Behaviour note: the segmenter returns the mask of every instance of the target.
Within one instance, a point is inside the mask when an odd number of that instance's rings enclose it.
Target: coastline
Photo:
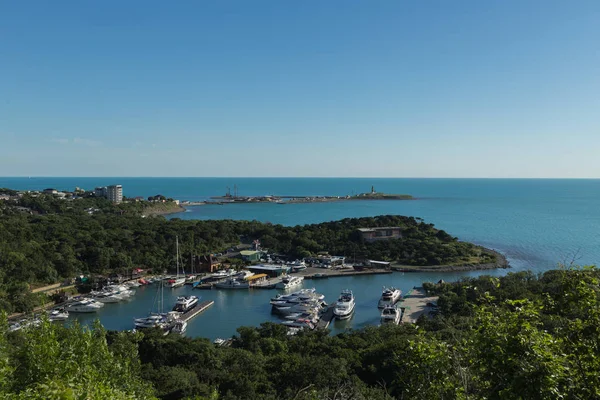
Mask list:
[[[161,216],[176,214],[181,213],[187,211],[184,207],[180,205],[176,205],[175,207],[171,206],[167,208],[154,207],[150,207],[142,212],[142,217]]]
[[[483,252],[495,255],[497,260],[495,263],[475,264],[453,265],[422,266],[418,266],[395,264],[392,265],[392,270],[400,272],[416,273],[421,272],[449,272],[472,271],[484,270],[501,269],[506,269],[511,268],[506,256],[494,250],[479,246]]]

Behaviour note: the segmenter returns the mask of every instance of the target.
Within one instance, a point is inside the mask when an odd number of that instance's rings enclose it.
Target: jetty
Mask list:
[[[316,325],[316,329],[327,329],[334,318],[334,314],[335,302],[328,307],[328,308],[320,317]]]
[[[415,287],[409,291],[400,302],[398,307],[402,310],[402,314],[401,323],[415,323],[422,314],[428,315],[435,307],[431,305],[437,304],[438,296],[428,296],[423,287]]]
[[[204,301],[200,303],[195,307],[188,311],[182,314],[179,318],[179,319],[184,321],[187,322],[207,309],[214,304],[214,303],[213,299],[209,301]]]

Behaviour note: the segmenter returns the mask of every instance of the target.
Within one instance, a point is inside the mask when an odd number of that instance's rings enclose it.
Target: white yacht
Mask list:
[[[283,321],[282,324],[286,326],[291,327],[309,329],[314,329],[315,327],[314,323],[310,320],[306,319],[297,319],[299,320],[291,321]]]
[[[247,270],[243,270],[233,275],[235,278],[243,280],[255,275],[254,273]]]
[[[178,320],[180,321],[176,321],[171,329],[171,333],[173,333],[181,335],[185,334],[185,333],[187,329],[187,322],[182,320]]]
[[[291,267],[293,271],[298,271],[305,270],[307,267],[304,261],[302,260],[295,260],[294,262],[286,264]]]
[[[279,282],[274,286],[278,289],[283,289],[285,290],[293,288],[302,285],[304,278],[305,277],[299,276],[287,276],[283,278],[281,282]]]
[[[100,291],[102,292],[97,292],[93,294],[93,299],[100,302],[105,303],[115,303],[119,302],[123,300],[123,299],[122,295],[121,297],[118,292],[108,291]]]
[[[337,302],[333,311],[334,314],[337,319],[346,319],[351,317],[355,307],[355,300],[352,291],[348,290],[343,290]]]
[[[165,328],[168,322],[167,316],[162,314],[154,314],[147,317],[134,319],[134,324],[136,329],[152,328],[156,327]]]
[[[83,313],[88,313],[97,312],[100,308],[105,307],[103,303],[96,301],[92,299],[84,299],[68,304],[65,308],[68,312]]]
[[[236,274],[236,271],[233,269],[229,269],[227,270],[220,270],[214,273],[211,277],[217,279],[226,278]]]
[[[67,320],[69,316],[69,312],[67,311],[63,308],[59,308],[52,310],[48,315],[48,319],[51,321],[63,321]]]
[[[382,309],[389,305],[393,305],[397,303],[400,299],[402,294],[401,290],[393,287],[388,287],[390,288],[383,287],[382,295],[378,303],[378,308]]]
[[[123,299],[127,299],[135,294],[135,291],[124,285],[109,285],[104,287],[103,291],[110,291],[114,292],[120,297]]]
[[[287,306],[274,306],[273,309],[274,312],[285,315],[289,315],[299,313],[317,313],[322,310],[322,306],[318,303],[315,302],[311,303],[303,303],[295,304]]]
[[[249,287],[249,283],[242,280],[240,280],[233,278],[229,278],[225,280],[226,281],[216,283],[214,287],[221,289],[248,289]]]
[[[386,305],[383,309],[381,315],[381,323],[383,324],[388,323],[399,324],[401,315],[401,310],[399,310],[396,306],[392,305]]]
[[[303,289],[299,291],[292,293],[288,295],[277,295],[271,299],[270,303],[273,305],[276,305],[288,303],[297,303],[314,300],[321,301],[324,299],[324,295],[315,292],[314,289]]]
[[[197,296],[181,296],[177,298],[177,300],[175,306],[173,307],[173,311],[184,313],[192,309],[197,305],[199,301],[199,297]]]

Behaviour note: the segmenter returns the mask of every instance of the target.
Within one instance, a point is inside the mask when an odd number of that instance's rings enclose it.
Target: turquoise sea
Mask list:
[[[63,190],[72,190],[77,186],[87,189],[102,185],[122,184],[125,196],[146,196],[160,194],[182,200],[201,200],[226,193],[228,186],[233,193],[235,184],[239,195],[342,195],[368,192],[373,185],[378,192],[413,195],[417,199],[409,201],[363,201],[299,204],[247,204],[196,206],[169,218],[196,219],[240,219],[266,221],[287,225],[314,223],[352,217],[394,214],[421,217],[462,240],[474,242],[498,250],[507,256],[514,270],[528,269],[539,272],[555,267],[558,263],[574,261],[579,264],[596,264],[600,259],[600,180],[506,179],[447,179],[319,178],[0,178],[0,187],[19,189],[41,189],[52,187]],[[195,291],[206,299],[214,299],[216,305],[190,323],[187,335],[213,337],[231,336],[239,325],[256,325],[271,318],[268,301],[275,291],[234,292],[212,291]],[[358,306],[354,318],[346,323],[333,325],[334,331],[378,323],[377,301],[382,285],[395,284],[405,291],[425,280],[452,280],[478,272],[458,274],[394,274],[390,276],[351,277],[309,282],[326,295],[326,300],[333,301],[342,288],[355,290]],[[139,288],[135,301],[115,305],[109,304],[97,315],[108,329],[131,329],[131,319],[149,311],[155,292],[153,287]],[[169,305],[176,295],[188,292],[190,287],[167,292],[172,297],[164,302]],[[489,274],[505,274],[506,270],[485,272]],[[86,323],[91,317],[85,316],[80,319]]]

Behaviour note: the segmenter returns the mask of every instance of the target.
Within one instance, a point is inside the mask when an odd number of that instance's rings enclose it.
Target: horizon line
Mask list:
[[[97,179],[101,178],[122,179],[212,179],[471,179],[508,180],[600,180],[600,177],[442,177],[381,177],[373,176],[369,177],[351,176],[346,177],[342,176],[109,176],[53,176],[31,175],[16,175],[12,176],[0,176],[0,179],[36,179],[41,178],[45,179],[52,178],[83,179]]]

